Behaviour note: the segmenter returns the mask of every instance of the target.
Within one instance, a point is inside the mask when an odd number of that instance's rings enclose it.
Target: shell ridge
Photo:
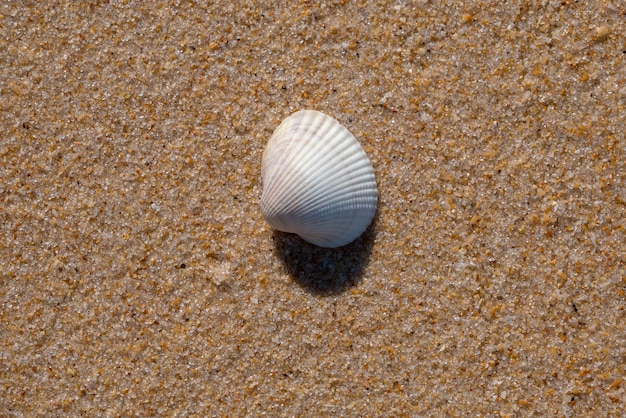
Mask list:
[[[349,214],[350,218],[352,216],[351,212],[360,209],[371,208],[375,208],[377,202],[374,198],[374,196],[364,196],[354,195],[353,197],[343,202],[337,199],[327,204],[324,210],[314,212],[316,216],[312,216],[300,223],[303,225],[312,225],[325,218],[331,213],[344,213]]]
[[[328,202],[332,202],[335,198],[340,199],[342,195],[344,196],[348,195],[349,196],[356,195],[361,192],[357,188],[359,184],[366,184],[375,190],[376,184],[368,173],[364,175],[354,178],[351,183],[352,187],[344,189],[344,188],[338,186],[331,190],[320,190],[315,194],[307,197],[307,199],[302,201],[301,206],[307,207],[307,212],[313,213]],[[377,200],[377,194],[374,194],[369,197],[373,200]],[[367,180],[372,180],[372,181],[367,184]]]
[[[261,172],[263,183],[263,192],[261,198],[261,210],[267,221],[276,229],[297,234],[307,241],[325,247],[337,247],[349,243],[363,233],[374,217],[378,201],[378,193],[374,169],[362,146],[349,130],[335,119],[320,112],[305,109],[297,112],[286,118],[274,131],[263,154]]]
[[[290,214],[295,222],[299,224],[306,225],[311,223],[305,221],[305,217],[311,218],[312,214],[317,214],[322,207],[333,205],[337,202],[341,202],[341,197],[352,202],[352,206],[356,206],[361,205],[375,207],[377,200],[376,184],[373,173],[369,167],[364,167],[359,175],[352,175],[349,183],[345,183],[330,190],[323,187],[319,188],[318,193],[309,197],[309,199],[302,201],[297,201],[297,206],[293,201],[288,204],[282,205],[284,210]],[[369,194],[367,189],[364,191],[359,191],[358,184],[369,184],[374,192]],[[311,205],[310,202],[318,202]],[[313,219],[308,220],[313,222]]]
[[[328,223],[328,219],[332,219],[340,214],[347,220],[354,218],[356,212],[364,208],[370,212],[369,221],[374,214],[377,201],[377,193],[375,190],[375,182],[370,182],[373,192],[368,190],[362,191],[355,189],[349,193],[343,194],[341,190],[337,190],[334,195],[326,197],[313,207],[307,207],[307,205],[301,204],[297,207],[293,206],[285,211],[285,216],[288,216],[294,224],[293,231],[300,232],[303,230],[312,229],[317,231]],[[331,226],[330,229],[335,229],[337,226]]]
[[[298,193],[292,193],[289,186],[295,182],[294,175],[299,179],[311,178],[316,175],[318,165],[325,163],[319,158],[302,167],[295,167],[292,163],[285,164],[290,168],[280,173],[284,179],[282,187],[272,184],[268,185],[267,191],[274,195],[275,200],[283,202],[281,207],[288,207],[292,205],[294,201],[301,199],[303,195],[310,193],[315,190],[317,186],[315,183],[302,181],[304,185]],[[291,161],[297,161],[301,155],[305,153],[315,155],[315,153],[326,147],[328,141],[323,139],[328,135],[331,135],[339,127],[334,119],[324,115],[323,124],[316,132],[313,124],[311,124],[302,131],[301,137],[310,136],[307,141],[303,141],[305,146],[302,146],[299,152],[291,157]],[[347,144],[345,148],[349,147],[351,141],[342,141]],[[332,171],[330,175],[326,174],[328,178],[333,175]],[[335,172],[341,170],[340,166]],[[286,198],[287,194],[291,197]],[[292,135],[295,137],[296,133]]]
[[[319,204],[323,204],[322,198],[334,195],[339,192],[344,191],[351,194],[354,189],[358,188],[359,183],[362,184],[372,182],[368,184],[376,188],[375,177],[373,170],[368,167],[361,167],[359,171],[353,172],[349,179],[342,184],[335,184],[334,187],[327,187],[328,185],[333,186],[331,181],[326,181],[317,185],[314,190],[308,191],[310,192],[300,197],[303,205],[307,205],[311,202],[318,200]],[[314,205],[309,207],[313,210],[316,206]]]
[[[325,161],[319,159],[314,163],[304,169],[307,177],[316,177],[319,175],[323,180],[313,184],[308,184],[309,187],[303,188],[298,193],[291,196],[289,204],[295,200],[310,199],[318,196],[318,192],[323,190],[327,185],[335,180],[335,176],[342,174],[347,174],[345,168],[350,165],[352,169],[361,168],[353,163],[356,161],[364,161],[361,165],[370,169],[373,176],[373,171],[366,155],[357,142],[361,154],[347,152],[353,147],[348,140],[343,148],[337,150],[330,161]],[[345,159],[344,155],[349,155]]]
[[[301,135],[301,140],[304,144],[299,153],[293,156],[293,160],[298,160],[305,155],[315,155],[325,147],[327,141],[324,140],[326,136],[331,134],[333,127],[332,119],[323,115],[323,124],[317,129],[315,129],[315,125],[312,123],[317,115],[311,114],[309,122],[310,124],[307,128]],[[309,176],[313,174],[312,168],[316,163],[309,163],[297,169],[304,176]]]
[[[285,195],[290,193],[289,183],[294,181],[293,177],[297,175],[298,178],[305,178],[307,172],[292,162],[301,159],[303,155],[310,154],[320,145],[318,143],[323,141],[315,141],[315,134],[316,127],[313,121],[322,115],[325,129],[332,129],[332,119],[318,112],[312,111],[304,110],[295,113],[287,118],[281,125],[285,125],[287,129],[279,132],[280,126],[273,136],[277,134],[275,146],[283,142],[288,143],[285,148],[283,154],[274,167],[286,167],[286,169],[280,171],[280,175],[274,171],[273,179],[277,180],[284,179],[281,185],[276,185],[275,181],[271,181],[267,186],[267,192],[272,194],[275,201],[284,201]],[[291,152],[294,148],[297,152]],[[288,158],[290,162],[286,161]]]
[[[296,218],[295,220],[299,228],[310,229],[318,229],[322,226],[329,223],[329,219],[337,220],[337,216],[341,215],[342,220],[334,223],[342,223],[344,219],[351,220],[362,210],[367,210],[367,217],[373,218],[377,202],[377,198],[376,194],[368,194],[356,193],[344,200],[338,199],[326,202],[322,210],[312,210],[308,216],[304,217],[295,214]]]
[[[287,141],[291,137],[290,133],[294,126],[293,121],[293,114],[282,122],[273,134],[265,152],[270,151],[267,160],[264,155],[265,163],[262,168],[263,181],[267,183],[268,190],[272,189],[275,182],[280,179],[280,174],[275,168],[283,166],[290,155],[291,150],[294,145],[293,141]]]

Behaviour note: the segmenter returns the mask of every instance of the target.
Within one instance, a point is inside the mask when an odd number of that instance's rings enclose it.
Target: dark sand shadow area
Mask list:
[[[379,211],[377,211],[373,221],[363,234],[350,244],[337,248],[322,248],[306,242],[297,235],[277,231],[273,231],[273,239],[276,251],[287,271],[294,281],[311,293],[323,296],[335,295],[359,284],[364,271],[368,263],[376,232],[376,228]]]

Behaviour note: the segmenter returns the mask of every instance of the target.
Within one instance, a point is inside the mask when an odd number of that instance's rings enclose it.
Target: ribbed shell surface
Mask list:
[[[360,144],[348,130],[333,118],[317,111],[301,110],[286,118],[275,131],[270,139],[263,156],[262,166],[263,192],[261,200],[261,210],[268,223],[278,230],[297,234],[309,242],[322,247],[338,247],[349,243],[362,234],[371,222],[376,210],[378,196],[374,171],[370,161]]]

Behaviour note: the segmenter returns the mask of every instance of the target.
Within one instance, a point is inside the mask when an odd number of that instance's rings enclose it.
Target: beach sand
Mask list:
[[[626,3],[619,1],[359,1],[238,1],[8,1],[0,3],[0,393],[0,416],[56,416],[364,416],[622,416],[626,408]],[[318,249],[295,236],[272,231],[259,212],[261,155],[272,132],[290,113],[306,108],[328,113],[352,131],[371,158],[379,186],[379,208],[373,224],[358,241],[338,249]]]

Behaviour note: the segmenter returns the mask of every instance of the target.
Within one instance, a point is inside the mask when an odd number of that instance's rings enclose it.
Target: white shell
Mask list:
[[[260,205],[262,213],[269,224],[278,230],[297,234],[308,242],[323,247],[338,247],[350,243],[362,234],[371,222],[376,210],[378,195],[374,171],[370,161],[362,147],[352,134],[334,118],[313,110],[301,110],[286,118],[274,132],[263,155],[262,166],[263,192]]]

